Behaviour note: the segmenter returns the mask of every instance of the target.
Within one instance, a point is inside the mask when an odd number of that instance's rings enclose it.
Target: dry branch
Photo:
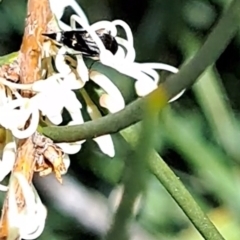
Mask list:
[[[40,79],[41,73],[41,66],[42,52],[43,44],[44,40],[41,34],[44,32],[47,32],[49,23],[53,18],[53,17],[48,0],[29,0],[27,8],[27,14],[24,34],[19,54],[18,62],[20,71],[19,72],[19,78],[21,83],[31,83]],[[36,160],[35,155],[36,149],[31,137],[27,138],[29,139],[22,140],[18,142],[16,158],[15,164],[13,172],[20,172],[25,176],[29,183],[31,183],[35,166],[35,162]],[[9,233],[8,233],[7,210],[8,212],[7,200],[7,196],[3,207],[1,220],[0,225],[0,240],[6,239]],[[20,186],[16,183],[15,190],[16,198],[18,205],[19,212],[24,208],[25,202]],[[26,97],[31,96],[31,93],[26,91],[21,94]]]

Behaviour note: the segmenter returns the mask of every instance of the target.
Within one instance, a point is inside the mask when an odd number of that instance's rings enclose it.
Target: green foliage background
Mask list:
[[[161,114],[159,123],[156,129],[156,144],[155,148],[164,160],[181,180],[202,208],[210,217],[224,237],[229,240],[238,240],[240,236],[239,224],[240,220],[240,173],[239,120],[240,100],[239,96],[240,78],[239,66],[240,60],[239,53],[240,35],[238,34],[227,48],[215,65],[206,71],[192,89],[187,91],[184,96]],[[121,183],[124,169],[128,169],[128,164],[134,156],[129,154],[128,147],[120,134],[113,135],[117,156],[111,159],[100,152],[96,144],[92,141],[87,141],[80,152],[72,157],[71,168],[65,177],[63,187],[52,177],[47,177],[43,179],[36,177],[35,182],[42,199],[48,209],[48,216],[44,233],[39,239],[62,240],[74,240],[101,239],[104,233],[110,225],[110,218],[114,208],[112,197]],[[144,0],[140,1],[130,0],[78,0],[85,11],[91,22],[106,19],[121,19],[127,22],[133,30],[138,61],[151,62],[159,61],[179,67],[197,51],[204,41],[221,14],[230,1],[226,0]],[[197,240],[202,238],[178,206],[154,176],[148,173],[146,182],[146,186],[132,231],[132,239]],[[26,1],[10,0],[3,0],[0,5],[0,56],[18,50],[21,43],[24,24]],[[127,103],[133,100],[132,82],[118,75],[113,73],[112,79],[124,93]],[[68,8],[63,18],[67,20],[72,11]],[[133,138],[137,137],[138,131],[131,129],[130,134]],[[167,73],[161,73],[162,80],[166,79]],[[1,193],[2,200],[5,195]]]

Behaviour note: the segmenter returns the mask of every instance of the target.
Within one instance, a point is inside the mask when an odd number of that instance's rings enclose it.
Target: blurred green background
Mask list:
[[[204,211],[208,214],[219,230],[228,240],[240,240],[240,168],[239,125],[240,99],[239,95],[240,83],[239,79],[240,75],[240,35],[237,35],[232,41],[215,65],[207,70],[198,83],[181,98],[162,113],[157,131],[156,150],[184,184]],[[120,133],[113,136],[116,149],[116,156],[112,159],[103,155],[93,141],[87,141],[78,154],[72,156],[71,167],[64,179],[63,187],[51,176],[44,178],[35,177],[34,182],[43,201],[48,209],[48,216],[44,233],[38,239],[59,240],[93,240],[101,239],[110,225],[112,215],[121,193],[120,189],[123,171],[129,158],[127,149]],[[105,19],[109,20],[121,19],[129,23],[134,35],[137,62],[162,62],[179,67],[198,50],[230,1],[226,0],[148,0],[77,0],[85,11],[91,23]],[[167,192],[153,175],[148,174],[147,187],[143,195],[141,203],[136,214],[136,220],[131,227],[131,239],[195,240],[203,239]],[[0,4],[0,55],[10,53],[19,49],[21,42],[23,31],[26,6],[26,1],[12,0],[3,0]],[[125,94],[127,103],[132,100],[129,82],[116,75],[113,80]],[[67,23],[72,10],[67,8],[63,18]],[[167,77],[167,73],[161,72],[161,76],[163,80]],[[5,196],[1,193],[1,200]]]

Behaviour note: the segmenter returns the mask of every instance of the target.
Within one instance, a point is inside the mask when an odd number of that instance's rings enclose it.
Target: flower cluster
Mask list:
[[[64,45],[58,50],[49,42],[45,43],[43,51],[43,59],[56,52],[55,62],[55,66],[58,72],[54,71],[52,65],[43,61],[43,74],[43,78],[31,84],[23,84],[11,82],[3,78],[0,78],[0,125],[9,131],[5,140],[0,163],[0,182],[12,170],[16,155],[16,144],[14,138],[21,139],[27,138],[35,133],[39,124],[41,117],[45,116],[45,123],[51,125],[58,125],[62,123],[62,115],[63,109],[66,109],[71,117],[70,125],[80,124],[85,123],[82,114],[82,104],[77,98],[73,90],[81,89],[81,93],[86,104],[89,116],[94,120],[102,116],[98,108],[91,99],[84,87],[87,81],[91,80],[102,88],[105,93],[100,96],[99,104],[112,113],[119,111],[125,107],[125,101],[120,91],[107,76],[99,72],[88,69],[81,54],[76,55],[76,69],[66,63],[64,54],[69,51]],[[100,21],[90,25],[87,18],[79,5],[73,0],[50,0],[50,4],[52,11],[55,15],[61,30],[67,31],[76,29],[76,23],[80,24],[96,44],[100,51],[99,60],[102,64],[114,69],[120,73],[135,79],[135,87],[137,95],[141,97],[146,95],[157,88],[160,80],[159,75],[156,70],[165,70],[174,73],[178,71],[175,67],[160,63],[139,63],[135,61],[135,52],[133,35],[129,26],[123,20],[105,21]],[[10,228],[17,228],[22,238],[29,239],[34,239],[40,235],[44,227],[46,215],[46,210],[43,205],[33,186],[29,186],[26,179],[20,174],[15,174],[11,176],[9,187],[7,187],[0,185],[0,190],[6,190],[9,188],[9,204],[10,206],[8,215]],[[100,29],[107,29],[116,40],[119,46],[116,55],[107,50],[99,37],[95,32]],[[103,153],[111,157],[115,156],[115,151],[112,139],[110,135],[104,135],[94,139]],[[24,212],[18,213],[15,195],[12,189],[13,181],[18,181],[23,191],[26,203]],[[67,169],[69,165],[69,159],[67,154],[73,154],[79,152],[84,141],[70,143],[62,143],[56,144],[60,147],[67,157],[64,168]],[[70,26],[64,23],[60,20],[67,5],[72,7],[76,14],[71,16]],[[30,98],[23,97],[19,94],[19,90],[30,90],[36,94]],[[118,36],[118,29],[120,26],[124,31],[127,38],[122,38]],[[178,98],[183,93],[179,93],[172,101]],[[28,120],[29,122],[28,127],[24,128]]]

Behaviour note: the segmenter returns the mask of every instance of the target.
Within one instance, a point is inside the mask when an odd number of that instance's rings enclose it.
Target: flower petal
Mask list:
[[[159,86],[156,83],[150,80],[147,82],[139,80],[135,82],[135,86],[136,92],[138,96],[143,97],[145,96],[157,88]]]
[[[12,170],[15,162],[16,152],[16,143],[14,142],[10,142],[6,144],[3,150],[2,162],[1,160],[0,162],[0,183]]]
[[[12,134],[16,137],[20,139],[22,139],[26,138],[30,136],[36,131],[38,126],[40,114],[39,116],[39,110],[34,108],[32,110],[31,117],[32,115],[31,120],[29,125],[26,129],[22,130],[17,129],[19,128],[10,129],[12,130]]]
[[[70,67],[66,64],[64,55],[67,51],[66,47],[64,46],[60,48],[56,56],[55,61],[55,65],[59,73],[63,75],[64,76],[66,76],[72,72],[70,71],[72,71]]]
[[[9,204],[8,216],[10,231],[13,227],[19,229],[20,237],[26,239],[34,239],[38,237],[42,232],[45,224],[46,214],[46,210],[41,201],[36,191],[33,186],[29,185],[29,184],[25,178],[21,173],[15,173],[10,177],[9,192],[9,200],[8,198]],[[18,181],[23,193],[24,200],[26,204],[24,208],[19,213],[16,201],[15,190],[15,186],[14,182],[17,180]]]
[[[104,90],[107,94],[104,94],[100,99],[100,104],[102,104],[102,106],[107,108],[109,111],[113,113],[122,110],[125,106],[125,102],[121,93],[118,89],[112,82],[109,78],[102,74],[96,71],[92,71],[90,74],[90,78]],[[102,97],[102,101],[101,99]]]
[[[73,154],[74,154],[78,153],[81,149],[81,147],[82,147],[80,143],[56,143],[56,145],[60,147],[64,153],[72,155]]]
[[[102,152],[110,157],[114,157],[115,155],[115,150],[111,135],[104,135],[93,139],[98,145]]]
[[[59,172],[62,174],[60,175],[63,175],[67,172],[70,165],[70,159],[68,154],[64,154],[63,158],[63,162],[66,170],[64,171]]]

